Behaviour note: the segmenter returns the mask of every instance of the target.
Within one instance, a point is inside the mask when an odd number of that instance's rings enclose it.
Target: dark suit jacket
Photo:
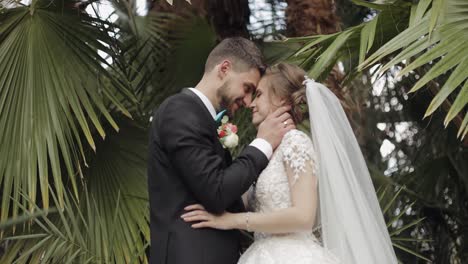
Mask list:
[[[150,218],[151,238],[150,263],[155,264],[204,264],[237,263],[239,255],[239,245],[240,233],[236,230],[225,231],[210,229],[194,229],[180,218],[186,206],[191,204],[202,203],[209,212],[218,213],[225,211],[238,212],[244,210],[240,197],[258,177],[260,173],[268,164],[268,158],[257,148],[249,146],[233,162],[220,143],[217,134],[217,125],[208,110],[199,97],[186,88],[180,93],[166,99],[154,113],[149,138],[148,179],[150,203]]]

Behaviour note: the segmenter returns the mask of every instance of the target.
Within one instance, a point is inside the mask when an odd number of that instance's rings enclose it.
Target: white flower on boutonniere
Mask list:
[[[229,119],[228,116],[224,116],[221,121],[221,125],[219,126],[217,130],[219,138],[220,141],[224,148],[226,148],[230,149],[235,148],[238,144],[239,139],[237,134],[237,126],[232,124],[233,123],[228,123]]]
[[[238,138],[237,134],[233,134],[226,136],[224,140],[224,146],[227,148],[233,148],[237,146],[238,144]]]

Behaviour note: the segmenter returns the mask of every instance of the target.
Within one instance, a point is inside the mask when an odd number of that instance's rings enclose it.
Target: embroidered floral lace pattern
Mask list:
[[[315,151],[314,153],[312,142],[309,137],[305,134],[297,130],[293,130],[285,137],[281,145],[282,160],[288,164],[292,168],[294,172],[294,177],[293,181],[294,183],[299,179],[299,174],[305,172],[305,167],[307,162],[311,163],[313,170],[313,174],[316,175],[316,162]]]
[[[307,135],[300,131],[296,130],[292,130],[285,135],[280,145],[275,151],[271,159],[269,164],[260,175],[256,184],[249,193],[248,201],[250,210],[254,212],[269,212],[290,207],[291,205],[290,189],[285,166],[289,166],[294,173],[292,181],[292,184],[300,184],[298,181],[305,169],[308,162],[312,165],[314,175],[317,170],[316,158],[311,139]],[[310,231],[285,234],[269,234],[256,232],[254,235],[255,241],[241,257],[238,263],[245,264],[254,264],[292,263],[297,264],[305,263],[336,264],[340,262],[331,253],[321,246],[319,242]]]

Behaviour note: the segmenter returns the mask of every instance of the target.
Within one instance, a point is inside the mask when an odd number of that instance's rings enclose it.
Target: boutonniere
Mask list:
[[[219,126],[217,130],[219,139],[224,148],[226,148],[230,149],[235,148],[238,144],[238,137],[236,133],[237,133],[237,126],[232,124],[228,122],[229,120],[228,116],[224,116],[221,121],[221,125]]]

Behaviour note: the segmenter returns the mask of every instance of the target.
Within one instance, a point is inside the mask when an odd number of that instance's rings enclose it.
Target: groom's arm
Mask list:
[[[244,193],[257,178],[260,173],[268,164],[268,158],[257,147],[247,146],[228,168],[223,168],[223,158],[216,153],[211,137],[213,132],[208,126],[204,127],[205,120],[200,120],[203,115],[187,109],[194,109],[190,101],[181,100],[174,100],[162,109],[157,121],[161,139],[161,143],[178,173],[194,195],[208,210],[214,213],[221,213]]]

